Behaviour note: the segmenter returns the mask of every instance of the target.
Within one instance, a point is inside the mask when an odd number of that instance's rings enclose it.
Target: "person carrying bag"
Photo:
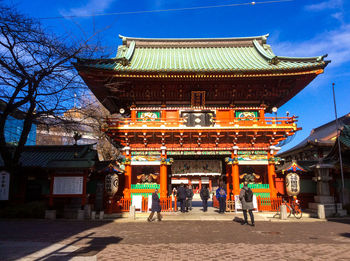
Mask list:
[[[244,217],[244,222],[243,220],[242,225],[248,224],[247,212],[248,210],[249,214],[251,221],[251,226],[255,226],[254,217],[252,210],[254,209],[253,202],[253,191],[249,188],[248,187],[248,181],[244,181],[244,185],[240,192],[240,196],[239,197],[242,204],[242,208]]]

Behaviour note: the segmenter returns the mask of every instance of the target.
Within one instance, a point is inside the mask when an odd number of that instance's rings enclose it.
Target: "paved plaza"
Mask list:
[[[279,222],[257,221],[256,227],[242,226],[239,222],[231,220],[215,221],[165,221],[148,223],[144,221],[124,222],[120,220],[99,221],[47,220],[0,220],[0,260],[350,260],[350,220],[345,218],[331,221],[299,222]]]

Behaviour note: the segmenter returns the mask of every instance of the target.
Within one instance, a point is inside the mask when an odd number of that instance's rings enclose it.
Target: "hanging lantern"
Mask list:
[[[287,175],[285,179],[286,185],[286,190],[288,195],[291,196],[295,196],[299,194],[300,192],[300,178],[298,174],[292,172]]]
[[[112,197],[117,193],[119,185],[119,179],[117,174],[115,173],[113,174],[108,174],[105,178],[105,190],[108,195],[108,196]]]

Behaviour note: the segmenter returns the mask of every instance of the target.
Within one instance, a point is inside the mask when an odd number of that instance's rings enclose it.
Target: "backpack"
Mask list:
[[[225,190],[221,188],[220,187],[219,193],[221,196],[225,196]]]
[[[208,198],[209,196],[209,191],[206,189],[204,189],[202,195],[204,198]]]
[[[248,190],[245,191],[245,193],[244,198],[246,202],[252,202],[253,200],[253,193],[251,189],[249,187]]]

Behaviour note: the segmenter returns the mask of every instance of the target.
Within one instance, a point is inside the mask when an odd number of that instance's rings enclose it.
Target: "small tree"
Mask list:
[[[89,54],[93,53],[95,49],[88,45],[86,41],[77,42],[67,38],[67,36],[59,37],[44,30],[39,21],[26,17],[13,8],[5,6],[0,2],[0,97],[6,104],[0,116],[0,153],[7,170],[13,172],[17,166],[33,122],[46,117],[58,115],[71,106],[75,93],[79,93],[81,88],[85,88],[73,67],[71,61],[78,56],[89,58]],[[7,146],[5,138],[5,124],[9,116],[17,110],[24,111],[23,128],[17,145],[13,147]]]

